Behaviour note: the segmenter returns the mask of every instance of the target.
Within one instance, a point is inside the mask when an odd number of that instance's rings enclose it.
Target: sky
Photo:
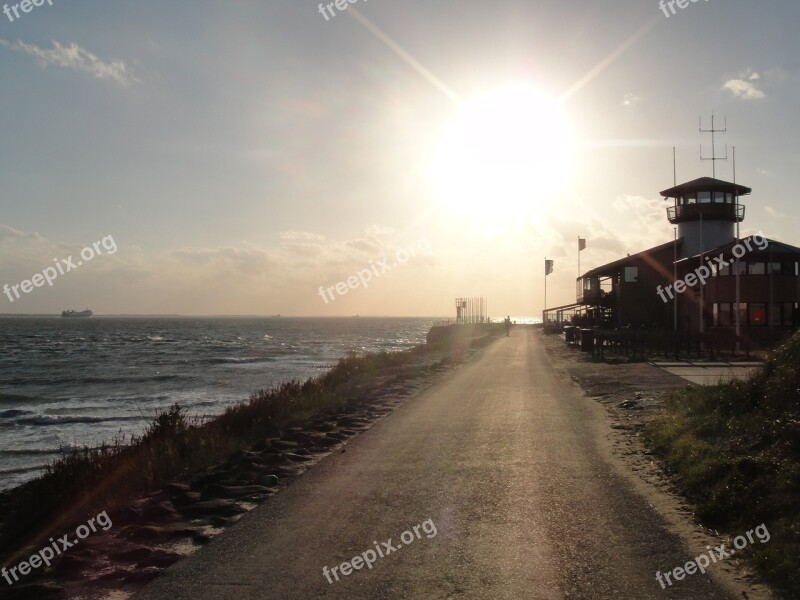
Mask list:
[[[574,303],[578,266],[577,237],[588,239],[580,258],[581,272],[673,239],[659,191],[673,186],[673,147],[677,148],[678,182],[712,175],[711,141],[698,127],[726,126],[717,137],[717,177],[732,181],[735,146],[737,182],[753,188],[742,230],[800,246],[791,179],[799,171],[800,5],[796,0],[708,0],[660,9],[658,1],[531,0],[357,0],[341,10],[308,0],[211,1],[48,0],[24,13],[14,0],[0,16],[0,272],[0,313],[50,313],[89,307],[97,314],[454,316],[454,297],[485,296],[490,315],[540,315],[544,302],[544,258],[556,261],[547,282],[547,305]]]

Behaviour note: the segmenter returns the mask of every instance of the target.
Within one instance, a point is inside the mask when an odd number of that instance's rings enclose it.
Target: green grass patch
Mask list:
[[[663,461],[705,525],[736,537],[764,522],[771,535],[770,542],[748,546],[748,554],[765,579],[792,597],[800,597],[800,332],[770,354],[764,366],[748,380],[703,387],[690,387],[668,399],[665,413],[649,424],[645,432],[645,441]]]

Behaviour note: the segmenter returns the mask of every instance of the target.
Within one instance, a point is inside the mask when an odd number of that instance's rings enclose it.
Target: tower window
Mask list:
[[[711,192],[698,192],[697,196],[698,200],[699,203],[703,203],[703,204],[712,202],[711,201]]]
[[[762,303],[750,303],[748,307],[749,309],[749,318],[750,316],[749,324],[752,326],[762,326],[767,325],[766,314],[766,304]]]

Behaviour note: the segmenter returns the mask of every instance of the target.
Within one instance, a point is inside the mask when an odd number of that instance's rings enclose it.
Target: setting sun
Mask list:
[[[466,105],[442,138],[431,168],[431,174],[443,204],[447,207],[478,213],[501,210],[518,214],[539,208],[553,192],[563,188],[568,175],[571,159],[571,136],[566,117],[560,105],[530,85],[517,84],[485,95]]]

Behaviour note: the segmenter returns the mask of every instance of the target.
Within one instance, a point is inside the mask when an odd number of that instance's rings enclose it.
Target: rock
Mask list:
[[[191,487],[187,484],[181,483],[169,483],[163,488],[167,491],[176,494],[185,493],[191,491]]]
[[[203,546],[207,545],[211,542],[213,538],[209,535],[204,533],[198,533],[193,536],[192,541],[197,544]]]
[[[322,422],[316,423],[311,427],[315,430],[321,432],[326,432],[335,431],[336,427],[335,423],[328,421],[324,421]]]
[[[198,492],[194,491],[190,491],[178,495],[173,498],[173,503],[177,506],[186,506],[184,505],[195,503],[201,500],[202,495]]]
[[[62,555],[55,566],[55,570],[60,574],[66,575],[71,574],[76,574],[91,567],[93,563],[91,559],[71,553]]]
[[[185,538],[189,538],[193,536],[197,533],[196,529],[189,527],[185,527],[183,528],[177,528],[172,530],[172,538],[175,539]]]
[[[120,526],[126,524],[134,523],[141,520],[141,515],[140,511],[131,507],[125,507],[115,512],[113,516],[115,526]]]
[[[197,479],[190,484],[192,489],[195,490],[201,489],[211,484],[216,483],[228,478],[230,474],[229,470],[225,469],[221,470],[216,470]]]
[[[149,541],[170,539],[176,537],[174,529],[149,525],[141,526],[142,527],[129,526],[129,529],[122,534],[123,536],[133,540],[145,540]]]
[[[162,522],[176,519],[178,515],[172,503],[167,501],[147,506],[142,511],[142,516],[143,520],[148,521]]]
[[[198,517],[221,516],[221,517],[232,516],[247,512],[237,504],[228,500],[220,499],[215,500],[210,500],[182,507],[182,512],[186,515],[193,517]]]
[[[141,545],[130,549],[110,555],[110,559],[116,562],[138,562],[143,560],[153,554],[154,550],[149,547]]]
[[[119,581],[124,579],[131,574],[131,571],[124,569],[115,568],[95,578],[95,580],[100,582]]]
[[[290,453],[286,452],[283,456],[288,459],[294,462],[305,462],[313,459],[311,457],[294,453]]]
[[[315,446],[323,448],[329,448],[339,443],[339,440],[324,435],[315,436],[313,444]]]
[[[369,425],[370,421],[366,419],[359,417],[345,417],[338,420],[338,426],[349,427]]]
[[[272,474],[265,474],[260,476],[255,479],[259,484],[268,488],[277,486],[279,483],[279,479],[276,475]]]
[[[151,556],[139,562],[136,566],[137,569],[145,569],[149,567],[154,567],[165,568],[173,564],[182,558],[182,555],[172,552],[158,551]]]
[[[294,431],[285,433],[285,440],[301,443],[309,443],[311,436],[307,433],[303,431]]]
[[[135,583],[148,582],[159,576],[163,570],[157,567],[149,567],[145,569],[138,569],[127,576],[124,580],[125,583]]]
[[[207,490],[207,494],[220,498],[239,498],[256,494],[264,493],[268,491],[266,487],[259,485],[231,486],[217,484],[209,487]]]
[[[235,517],[231,518],[217,517],[213,517],[209,520],[211,525],[217,528],[226,528],[230,527],[235,524],[239,519]]]
[[[282,450],[291,450],[297,448],[299,444],[296,442],[290,441],[288,440],[276,439],[270,441],[270,445],[274,448]]]
[[[59,600],[69,598],[65,588],[54,584],[45,584],[33,583],[25,585],[18,585],[11,589],[4,590],[4,597],[8,600]],[[3,585],[5,588],[7,582],[3,581]]]

